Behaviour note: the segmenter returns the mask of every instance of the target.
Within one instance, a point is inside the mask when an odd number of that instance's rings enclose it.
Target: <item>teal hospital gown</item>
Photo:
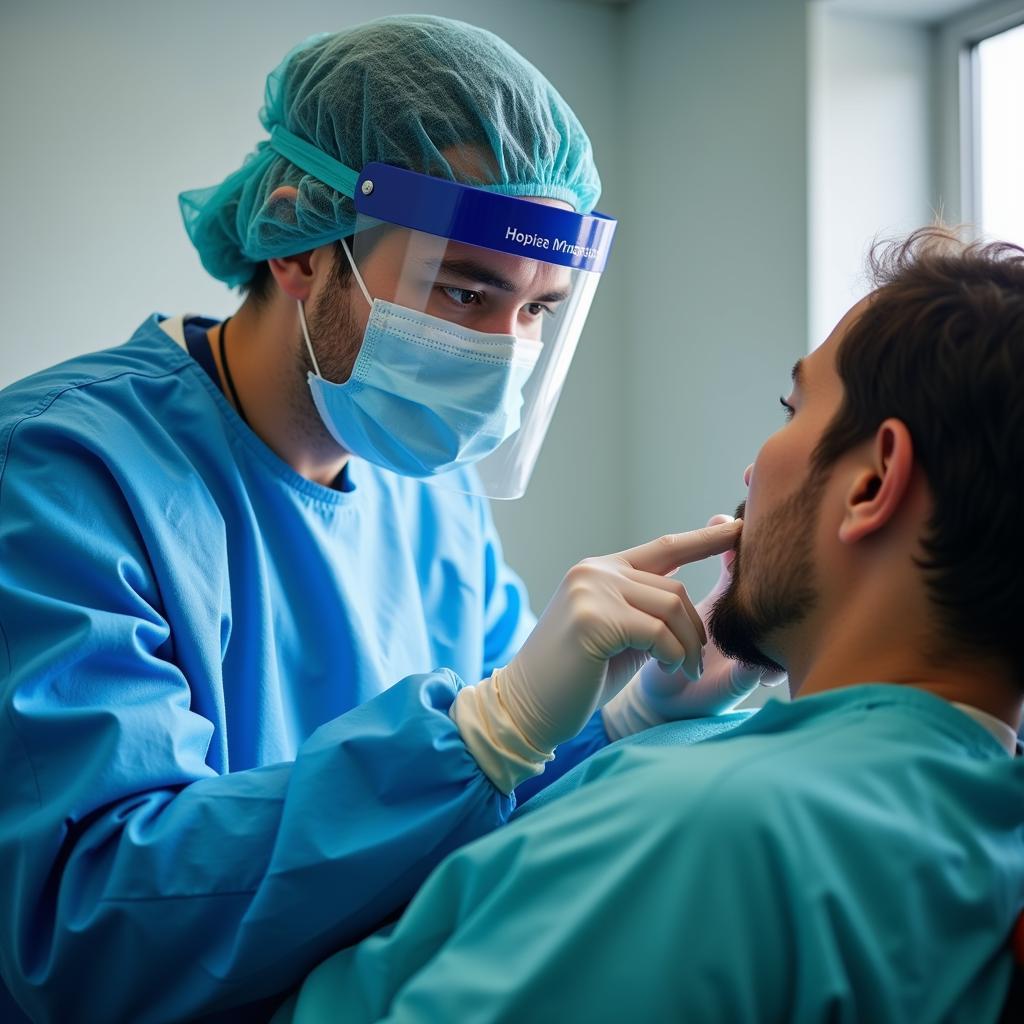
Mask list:
[[[534,624],[523,586],[505,564],[486,501],[391,474],[355,459],[333,489],[298,475],[242,423],[211,378],[154,316],[124,346],[78,358],[19,382],[0,393],[0,883],[0,1021],[21,1019],[11,996],[37,1021],[162,1022],[216,1014],[230,1023],[263,1019],[318,961],[394,917],[445,854],[503,824],[516,805],[483,776],[447,714],[456,693],[511,658]],[[554,763],[564,766],[608,742],[597,717]]]
[[[394,927],[324,961],[274,1019],[274,1024],[372,1021],[477,1024],[500,1021],[787,1022],[979,1022],[996,1020],[1012,971],[1007,939],[1024,901],[1024,760],[1011,759],[987,731],[948,703],[923,691],[870,683],[768,706],[724,734],[689,747],[616,744],[562,779],[563,795],[445,859]]]

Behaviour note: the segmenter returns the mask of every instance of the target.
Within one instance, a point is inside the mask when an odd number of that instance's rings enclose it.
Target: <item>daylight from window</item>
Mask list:
[[[986,236],[1024,244],[1024,135],[1022,117],[1024,109],[1024,24],[984,40],[977,46],[978,126],[977,172],[980,227]]]

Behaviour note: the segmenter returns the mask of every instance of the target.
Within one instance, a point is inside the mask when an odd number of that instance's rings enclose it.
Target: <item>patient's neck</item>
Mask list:
[[[824,608],[805,620],[792,636],[780,638],[779,661],[787,667],[792,695],[804,696],[855,684],[877,682],[910,686],[930,692],[944,699],[978,708],[1009,724],[1016,731],[1020,730],[1024,708],[1024,693],[1007,666],[998,659],[968,652],[955,656],[937,654],[930,611],[908,594],[885,594],[867,586],[851,594],[829,611]]]

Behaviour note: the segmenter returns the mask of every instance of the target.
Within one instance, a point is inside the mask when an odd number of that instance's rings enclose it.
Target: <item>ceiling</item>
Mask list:
[[[836,11],[924,23],[936,22],[974,7],[981,6],[984,0],[814,0],[814,2],[826,3]],[[585,0],[593,4],[625,6],[634,0]],[[689,0],[689,2],[714,2],[714,0]]]
[[[925,23],[936,22],[962,12],[982,5],[982,0],[818,0],[818,2],[827,3],[830,8],[837,11]]]

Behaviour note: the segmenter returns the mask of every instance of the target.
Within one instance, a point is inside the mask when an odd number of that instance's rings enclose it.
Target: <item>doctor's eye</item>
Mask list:
[[[529,303],[524,308],[529,315],[535,317],[545,314],[550,316],[554,314],[555,310],[543,303]]]
[[[790,404],[780,395],[779,401],[785,411],[786,421],[791,420],[795,412],[794,407]]]
[[[452,286],[439,286],[440,290],[457,304],[461,306],[467,306],[480,303],[482,297],[479,292],[468,289]]]

